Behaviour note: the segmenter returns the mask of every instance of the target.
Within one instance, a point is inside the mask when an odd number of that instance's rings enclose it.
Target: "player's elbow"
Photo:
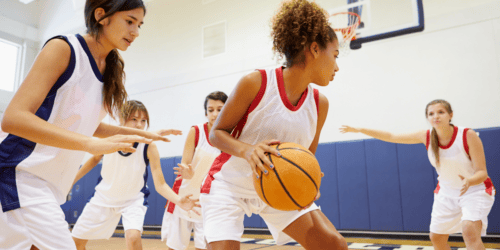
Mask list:
[[[15,126],[13,120],[10,115],[5,114],[1,122],[1,130],[7,133],[11,133],[13,127]]]

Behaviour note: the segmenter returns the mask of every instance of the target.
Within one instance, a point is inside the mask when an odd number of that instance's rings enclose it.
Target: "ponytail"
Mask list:
[[[125,89],[124,83],[125,77],[124,66],[124,62],[119,53],[116,49],[112,49],[106,58],[106,66],[103,77],[104,84],[103,89],[103,104],[108,113],[113,117],[115,112],[121,110],[123,105],[127,100],[127,93]]]

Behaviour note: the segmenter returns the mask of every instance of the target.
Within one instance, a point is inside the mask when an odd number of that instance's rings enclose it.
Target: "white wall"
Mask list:
[[[330,109],[320,142],[340,141],[367,138],[358,134],[341,135],[337,129],[343,124],[384,129],[401,132],[428,128],[424,113],[425,104],[437,97],[450,101],[455,111],[453,122],[458,125],[479,128],[500,126],[500,97],[500,4],[500,0],[424,0],[425,32],[364,44],[362,49],[353,51],[347,56],[339,59],[340,70],[330,86],[319,89],[330,99]],[[161,157],[181,155],[185,137],[191,125],[205,121],[202,105],[205,97],[210,91],[221,90],[229,94],[240,77],[256,68],[277,66],[277,61],[273,58],[269,21],[281,0],[262,0],[242,1],[218,0],[203,6],[200,0],[152,0],[147,3],[148,10],[140,36],[127,51],[122,53],[126,63],[127,87],[131,98],[144,101],[151,115],[151,130],[162,128],[176,128],[184,131],[184,136],[172,137],[172,143],[158,143]],[[72,10],[71,1],[53,0],[48,3],[51,7],[41,14],[40,33],[41,40],[68,30],[82,30],[83,15]],[[223,20],[227,21],[227,53],[202,60],[202,27]],[[332,8],[330,0],[315,0],[326,9]]]

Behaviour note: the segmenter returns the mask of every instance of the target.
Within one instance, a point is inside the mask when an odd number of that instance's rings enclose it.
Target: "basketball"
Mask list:
[[[321,170],[318,162],[314,155],[307,149],[302,146],[295,143],[282,143],[273,146],[281,153],[281,158],[271,154],[267,155],[274,166],[266,176],[260,169],[257,170],[260,178],[253,175],[254,185],[256,192],[263,201],[270,206],[278,210],[289,211],[302,209],[313,202],[319,190],[321,182]]]

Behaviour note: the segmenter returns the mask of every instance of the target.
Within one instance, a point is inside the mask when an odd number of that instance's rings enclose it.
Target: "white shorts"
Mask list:
[[[204,233],[203,228],[203,222],[199,222],[197,223],[186,220],[170,213],[165,209],[164,217],[163,218],[161,231],[162,241],[166,240],[166,245],[170,248],[176,250],[183,250],[188,248],[191,237],[191,233],[194,229],[194,241],[196,249],[206,249],[206,245]]]
[[[60,206],[55,201],[50,203],[46,203],[28,206],[6,212],[0,212],[0,250],[23,250],[30,249],[32,244],[41,250],[63,249],[76,250],[76,247],[70,233],[68,224],[65,219],[65,216]]]
[[[282,245],[294,240],[282,231],[294,221],[303,215],[320,208],[314,204],[307,209],[300,211],[281,211],[273,208],[264,203],[260,198],[249,199],[233,197],[220,194],[200,194],[200,201],[204,223],[204,229],[207,242],[212,242],[216,241],[229,240],[240,241],[244,231],[244,224],[243,226],[244,215],[251,216],[252,213],[260,215],[267,225],[277,245]]]
[[[121,216],[123,216],[122,220],[124,229],[126,231],[132,229],[139,230],[142,234],[145,215],[148,207],[141,205],[132,205],[125,207],[106,207],[97,205],[90,202],[88,202],[77,221],[72,231],[72,234],[75,238],[91,240],[96,239],[109,239],[113,234],[119,222]]]
[[[488,215],[494,203],[494,194],[490,195],[483,190],[475,192],[459,197],[451,197],[440,194],[439,193],[434,195],[434,200],[431,217],[430,232],[440,234],[447,234],[462,233],[462,221],[482,221],[482,227],[481,234],[482,236],[486,235],[486,231],[488,224]]]

